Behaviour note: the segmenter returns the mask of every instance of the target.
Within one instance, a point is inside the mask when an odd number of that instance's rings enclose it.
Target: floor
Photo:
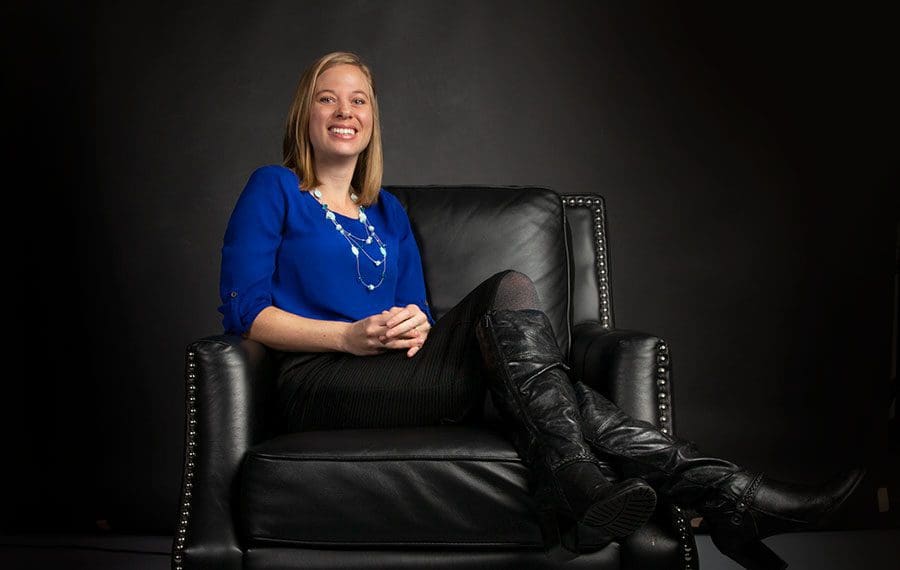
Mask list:
[[[171,536],[105,536],[99,537],[53,536],[28,537],[20,536],[1,536],[0,541],[0,567],[4,570],[170,570]],[[791,570],[897,570],[900,566],[900,529],[855,531],[798,533],[769,538],[765,541],[788,562]],[[701,570],[741,570],[740,566],[720,554],[705,535],[697,535]]]

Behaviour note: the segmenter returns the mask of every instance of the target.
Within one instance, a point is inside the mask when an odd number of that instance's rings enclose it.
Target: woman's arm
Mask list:
[[[394,349],[408,349],[422,344],[417,331],[400,338],[389,338],[386,333],[390,330],[387,324],[392,314],[386,311],[352,323],[311,319],[288,312],[273,306],[269,306],[262,310],[254,320],[246,336],[277,350],[304,352],[347,352],[358,355],[371,355]]]

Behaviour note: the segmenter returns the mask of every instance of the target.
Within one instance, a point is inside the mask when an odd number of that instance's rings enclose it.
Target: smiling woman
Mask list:
[[[329,68],[320,75],[315,84],[315,93],[309,121],[309,135],[311,139],[318,171],[327,178],[323,171],[329,170],[332,164],[339,169],[341,164],[348,159],[353,160],[364,151],[369,144],[372,132],[371,89],[368,79],[359,67],[345,64]]]
[[[462,424],[481,419],[485,390],[512,433],[516,450],[534,478],[533,492],[542,511],[555,516],[541,519],[545,537],[556,537],[547,552],[569,558],[579,555],[578,528],[591,526],[607,536],[624,537],[641,527],[654,512],[658,493],[669,502],[697,510],[706,519],[716,545],[734,559],[752,568],[782,568],[782,562],[759,538],[812,525],[837,508],[858,484],[863,472],[854,469],[822,487],[782,484],[724,460],[700,454],[690,442],[677,440],[652,425],[632,419],[592,387],[572,377],[531,277],[510,269],[490,275],[436,322],[429,308],[420,252],[405,210],[396,197],[381,187],[382,154],[377,97],[371,70],[354,54],[338,51],[321,57],[302,75],[286,121],[282,164],[261,166],[252,173],[232,212],[223,242],[220,287],[225,332],[245,336],[272,348],[278,359],[278,402],[282,424],[292,431]]]
[[[360,166],[350,170],[353,174],[352,184],[356,190],[361,205],[368,206],[374,202],[380,190],[382,174],[382,149],[379,111],[373,76],[370,69],[353,54],[339,52],[323,57],[306,71],[301,78],[289,111],[283,144],[284,166],[296,171],[306,190],[318,188],[331,199],[329,206],[334,210],[342,212],[353,211],[354,206],[347,203],[347,192],[331,192],[336,188],[343,186],[343,182],[332,180],[336,184],[327,184],[329,178],[345,174],[349,165]]]

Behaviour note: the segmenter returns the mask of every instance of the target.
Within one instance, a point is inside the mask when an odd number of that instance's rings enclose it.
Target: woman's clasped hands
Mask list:
[[[415,303],[403,307],[393,307],[380,313],[357,321],[351,324],[345,336],[347,352],[358,355],[374,355],[388,350],[405,349],[408,357],[412,357],[420,350],[427,338],[431,326],[425,313]]]

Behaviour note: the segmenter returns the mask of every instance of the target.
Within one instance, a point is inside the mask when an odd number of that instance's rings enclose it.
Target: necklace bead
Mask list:
[[[383,283],[386,271],[387,248],[377,234],[374,227],[368,219],[362,206],[357,204],[358,220],[366,231],[366,235],[361,237],[353,234],[345,228],[337,220],[335,213],[330,210],[327,204],[321,201],[322,194],[320,190],[314,189],[309,193],[320,205],[324,213],[325,219],[331,221],[335,229],[349,244],[351,254],[355,257],[358,281],[368,290],[372,291]],[[381,273],[377,283],[369,283],[363,278],[360,266],[360,252],[376,267],[381,267]],[[378,251],[381,255],[380,259],[374,258],[361,244],[371,245],[374,241],[378,246]],[[359,200],[356,194],[351,193],[350,198],[355,203]]]

